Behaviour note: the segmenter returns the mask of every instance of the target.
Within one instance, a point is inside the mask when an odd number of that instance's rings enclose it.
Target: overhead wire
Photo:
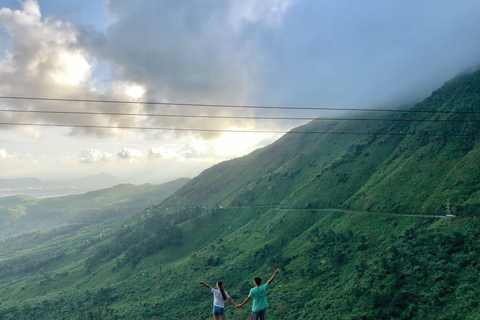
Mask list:
[[[217,104],[191,103],[167,102],[135,101],[113,100],[91,99],[50,98],[38,97],[0,96],[0,99],[5,100],[22,100],[45,101],[72,102],[97,103],[120,104],[160,105],[177,106],[211,107],[216,108],[233,108],[256,109],[267,109],[290,110],[319,110],[338,111],[381,112],[404,113],[429,113],[436,114],[434,113],[445,114],[480,114],[480,111],[451,111],[429,110],[410,110],[388,109],[356,108],[315,107],[289,106],[271,106],[249,105]]]
[[[297,131],[293,130],[287,131],[265,130],[246,130],[224,129],[212,129],[190,128],[179,128],[157,127],[125,126],[95,125],[67,124],[28,123],[18,123],[0,122],[0,125],[19,126],[30,126],[53,127],[91,128],[104,129],[123,129],[146,130],[169,131],[179,131],[202,132],[242,133],[259,133],[282,134],[313,134],[336,135],[354,135],[405,136],[419,136],[442,137],[480,137],[480,135],[470,134],[445,134],[423,133],[406,133],[376,132],[345,132],[323,131]]]
[[[227,116],[205,115],[170,114],[142,113],[103,112],[75,111],[34,110],[1,109],[0,109],[0,112],[23,113],[59,114],[84,115],[96,115],[119,116],[133,116],[156,117],[190,118],[224,119],[264,120],[305,120],[328,121],[373,121],[396,122],[444,122],[467,123],[480,123],[480,120],[442,119],[401,119],[369,118],[336,118],[314,117],[272,117],[250,116]]]

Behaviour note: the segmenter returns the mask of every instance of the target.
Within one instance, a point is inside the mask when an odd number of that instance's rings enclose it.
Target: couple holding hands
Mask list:
[[[279,269],[274,271],[273,276],[263,285],[261,285],[262,280],[258,277],[254,278],[254,283],[255,287],[251,289],[248,296],[245,301],[238,305],[233,301],[225,290],[221,281],[217,282],[216,289],[202,282],[198,283],[210,289],[214,296],[214,302],[213,311],[214,319],[216,320],[220,319],[225,320],[225,306],[224,302],[228,300],[239,309],[253,298],[252,315],[252,320],[265,320],[265,312],[268,305],[266,297],[266,292],[269,286],[279,272]]]

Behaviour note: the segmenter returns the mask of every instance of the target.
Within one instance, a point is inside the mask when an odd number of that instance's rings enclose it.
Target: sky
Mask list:
[[[276,120],[240,119],[234,117],[321,117],[320,111],[238,108],[245,105],[268,106],[355,108],[392,108],[421,101],[448,80],[466,69],[480,65],[480,2],[476,0],[365,0],[311,0],[204,0],[200,1],[132,0],[1,0],[0,9],[0,178],[33,177],[44,179],[75,178],[104,172],[133,183],[160,183],[183,177],[193,177],[216,163],[244,155],[273,142],[285,132],[305,122],[291,119]],[[65,100],[11,99],[7,97],[61,99]],[[232,106],[225,108],[203,106],[211,104]],[[85,100],[118,102],[90,102]]]

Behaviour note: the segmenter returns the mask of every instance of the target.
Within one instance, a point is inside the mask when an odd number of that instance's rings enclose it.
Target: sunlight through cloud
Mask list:
[[[145,92],[145,90],[140,86],[131,86],[126,90],[126,94],[136,99],[137,99],[142,96]]]
[[[224,132],[221,136],[216,142],[215,148],[217,153],[222,156],[237,156],[245,154],[249,152],[258,147],[258,143],[263,140],[270,138],[273,135],[269,133],[257,133],[235,132]],[[235,128],[237,127],[229,129],[233,131],[238,130],[238,131],[246,129]]]

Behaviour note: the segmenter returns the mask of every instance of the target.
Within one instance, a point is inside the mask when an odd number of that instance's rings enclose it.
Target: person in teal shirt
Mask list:
[[[268,280],[266,284],[261,285],[261,278],[258,277],[254,278],[254,283],[255,287],[251,289],[249,294],[245,301],[238,305],[237,306],[239,309],[245,304],[253,298],[252,315],[252,320],[266,320],[266,309],[268,306],[266,295],[267,289],[268,291],[269,286],[276,276],[280,271],[279,269],[274,271],[273,276]]]

